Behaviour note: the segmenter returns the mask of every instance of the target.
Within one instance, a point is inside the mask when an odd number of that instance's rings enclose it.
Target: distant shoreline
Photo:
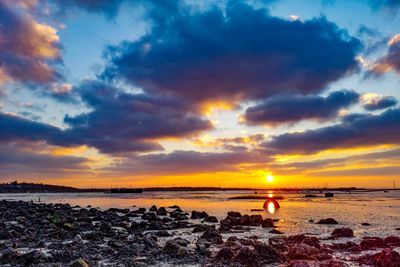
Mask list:
[[[254,188],[232,187],[146,187],[136,189],[141,189],[145,192],[182,191],[253,191],[268,191],[270,190],[282,192],[324,192],[328,191],[337,192],[366,192],[387,191],[400,190],[400,189],[388,188],[365,188],[347,187],[325,188]],[[79,188],[64,186],[44,184],[28,183],[23,182],[19,183],[15,181],[15,182],[0,184],[0,193],[87,193],[102,192],[107,193],[111,190],[107,188]],[[112,187],[116,189],[121,187]],[[130,189],[130,187],[125,187],[126,189]],[[136,187],[132,187],[134,190]]]

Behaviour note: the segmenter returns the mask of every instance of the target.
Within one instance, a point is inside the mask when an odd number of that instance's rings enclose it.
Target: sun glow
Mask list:
[[[266,177],[266,181],[269,183],[272,183],[274,179],[274,177],[270,174],[269,173]]]

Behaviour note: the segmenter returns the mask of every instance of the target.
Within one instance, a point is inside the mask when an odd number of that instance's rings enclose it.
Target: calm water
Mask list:
[[[220,220],[226,216],[226,212],[231,210],[239,211],[243,214],[260,214],[264,216],[280,220],[277,224],[280,230],[288,234],[301,233],[308,233],[320,235],[329,235],[335,226],[329,226],[318,225],[309,222],[310,219],[317,221],[323,218],[332,217],[339,221],[340,225],[352,228],[358,237],[367,236],[376,236],[399,235],[400,231],[394,229],[400,226],[400,191],[351,193],[335,193],[335,198],[303,198],[304,194],[299,194],[272,192],[276,195],[283,196],[284,200],[278,200],[281,207],[272,214],[267,211],[252,212],[251,209],[262,209],[264,200],[230,200],[231,197],[247,195],[255,195],[255,191],[215,191],[199,192],[190,192],[145,192],[141,194],[107,194],[101,193],[35,194],[0,194],[0,199],[36,201],[40,198],[41,202],[50,203],[67,203],[84,207],[88,205],[105,209],[113,207],[137,209],[135,207],[144,207],[148,208],[152,205],[163,206],[178,205],[184,210],[189,212],[193,210],[206,211],[211,215],[216,215]],[[365,222],[369,222],[371,226],[361,226]],[[260,191],[257,195],[268,194]]]

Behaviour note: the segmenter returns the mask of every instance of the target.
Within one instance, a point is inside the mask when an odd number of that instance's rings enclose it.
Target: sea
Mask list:
[[[400,231],[395,229],[400,227],[400,190],[354,191],[346,191],[334,192],[334,197],[328,198],[322,193],[316,192],[317,197],[311,198],[305,198],[305,191],[292,192],[275,190],[266,191],[260,190],[231,190],[219,191],[146,191],[141,194],[109,194],[100,192],[94,193],[32,193],[0,194],[0,199],[29,201],[45,203],[67,203],[73,206],[78,205],[82,207],[93,207],[102,209],[115,208],[127,208],[134,210],[140,207],[149,208],[153,205],[160,207],[166,207],[176,205],[190,214],[191,210],[204,211],[220,219],[225,218],[228,211],[237,211],[243,214],[259,214],[266,218],[275,219],[279,230],[289,235],[302,233],[320,236],[329,236],[334,228],[341,227],[348,227],[353,229],[355,236],[360,239],[366,236],[379,236],[383,237],[391,235],[400,236]],[[279,203],[280,208],[274,209],[263,209],[264,199],[245,199],[264,197],[275,197]],[[338,221],[340,225],[320,225],[316,224],[320,219],[333,218]],[[261,228],[257,228],[253,233],[267,239],[270,235]],[[370,226],[361,225],[366,223]]]

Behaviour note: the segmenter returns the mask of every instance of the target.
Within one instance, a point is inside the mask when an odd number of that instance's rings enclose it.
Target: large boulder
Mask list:
[[[333,238],[343,238],[341,237],[347,238],[354,237],[354,234],[352,229],[348,228],[336,228],[338,229],[334,229],[334,230],[331,235],[332,235]]]

